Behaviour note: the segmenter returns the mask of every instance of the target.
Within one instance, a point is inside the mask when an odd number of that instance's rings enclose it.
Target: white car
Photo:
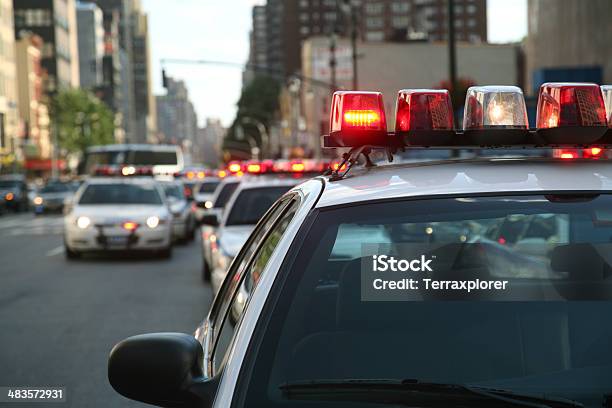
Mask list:
[[[217,250],[216,237],[215,232],[222,217],[224,209],[242,179],[238,177],[225,177],[217,187],[211,199],[202,203],[197,204],[200,209],[204,207],[201,218],[198,221],[202,224],[200,229],[202,240],[201,239],[202,248],[202,277],[205,282],[209,282],[211,277],[212,265],[212,252]]]
[[[212,201],[215,191],[222,181],[216,177],[207,177],[194,187],[193,197],[195,204],[195,213],[197,221],[201,220],[206,210],[206,203]]]
[[[440,90],[400,91],[397,132],[387,132],[382,99],[377,93],[336,92],[331,116],[337,144],[350,149],[348,169],[302,183],[281,197],[261,219],[233,261],[206,318],[192,335],[176,333],[156,333],[131,337],[116,345],[109,356],[108,377],[115,390],[129,398],[158,406],[227,407],[508,407],[591,408],[609,406],[612,332],[612,170],[609,160],[553,158],[492,158],[374,166],[368,160],[362,169],[353,163],[374,145],[392,156],[395,149],[426,149],[433,144],[451,143],[450,149],[478,149],[484,144],[501,151],[509,146],[549,150],[556,145],[612,147],[599,88],[591,84],[545,84],[538,106],[538,130],[529,130],[519,97],[495,90],[497,94],[467,98],[465,123],[477,131],[422,129],[452,119],[452,107]],[[405,133],[413,119],[422,128]]]
[[[194,239],[196,228],[196,223],[194,211],[190,203],[184,195],[184,187],[182,182],[177,180],[160,180],[159,182],[164,190],[172,216],[172,221],[173,237],[177,240],[184,242],[190,241]]]
[[[85,182],[75,195],[70,209],[64,217],[64,240],[66,257],[70,259],[76,258],[84,253],[102,251],[152,251],[163,257],[170,257],[172,253],[172,218],[163,189],[153,178],[92,178]]]
[[[246,176],[231,197],[224,211],[223,216],[215,232],[215,245],[211,253],[211,284],[213,291],[217,293],[224,279],[231,262],[246,241],[260,219],[272,206],[277,199],[302,180],[289,177],[284,178],[277,175],[271,176]]]

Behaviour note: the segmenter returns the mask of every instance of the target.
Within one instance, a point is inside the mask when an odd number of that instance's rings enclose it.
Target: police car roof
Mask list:
[[[317,204],[318,208],[384,199],[465,194],[495,193],[582,191],[612,191],[612,165],[604,160],[587,160],[565,161],[557,159],[478,159],[391,165],[382,165],[368,169],[352,169],[347,178],[337,181],[331,181],[326,176],[324,191]]]
[[[240,183],[239,190],[264,187],[289,186],[294,186],[306,180],[306,178],[295,178],[290,175],[285,175],[271,174],[269,175],[246,175],[241,178]]]

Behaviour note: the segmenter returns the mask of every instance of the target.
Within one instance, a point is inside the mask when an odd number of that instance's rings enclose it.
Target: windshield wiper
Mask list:
[[[518,394],[511,391],[497,389],[454,384],[423,382],[415,380],[375,379],[349,379],[345,380],[318,380],[286,383],[279,387],[283,392],[286,398],[296,400],[321,400],[356,401],[413,406],[433,407],[448,406],[450,400],[468,406],[511,406],[537,408],[584,408],[583,404],[567,399],[537,395]]]

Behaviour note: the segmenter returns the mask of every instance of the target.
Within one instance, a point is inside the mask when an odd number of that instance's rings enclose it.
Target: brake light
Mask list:
[[[134,222],[125,222],[122,224],[122,228],[128,231],[134,231],[138,226],[138,224]]]
[[[528,123],[526,106],[522,90],[515,86],[473,86],[468,89],[466,97],[466,102],[463,125],[464,130],[481,129],[528,129]]]
[[[399,91],[396,110],[396,132],[405,132],[413,130],[453,130],[453,110],[448,90],[412,89]]]
[[[378,92],[364,92],[341,91],[333,93],[330,122],[330,135],[339,145],[344,146],[384,145],[387,134],[387,127],[382,94]]]

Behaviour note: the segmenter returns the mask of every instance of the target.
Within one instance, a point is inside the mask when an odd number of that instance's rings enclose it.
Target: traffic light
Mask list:
[[[168,89],[168,78],[167,78],[165,69],[162,69],[162,84],[165,89]]]

